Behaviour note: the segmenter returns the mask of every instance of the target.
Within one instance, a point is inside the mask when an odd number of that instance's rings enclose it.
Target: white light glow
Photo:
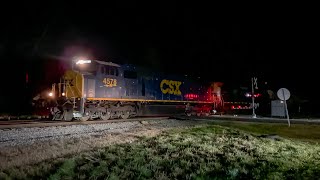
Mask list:
[[[52,91],[51,93],[50,91],[49,96],[52,97],[53,95]]]
[[[91,63],[91,60],[79,60],[75,63],[78,64],[86,64]]]

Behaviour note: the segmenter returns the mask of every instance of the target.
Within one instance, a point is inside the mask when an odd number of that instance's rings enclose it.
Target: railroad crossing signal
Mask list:
[[[258,77],[253,77],[253,78],[255,89],[258,89],[257,78]]]

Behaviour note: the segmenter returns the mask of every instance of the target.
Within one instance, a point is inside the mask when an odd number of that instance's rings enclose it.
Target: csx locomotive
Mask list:
[[[175,112],[182,109],[189,116],[193,115],[206,116],[218,109],[223,105],[223,101],[220,92],[221,83],[217,82],[206,83],[202,83],[192,80],[188,76],[168,75],[169,74],[155,72],[148,69],[126,64],[122,65],[110,62],[94,60],[79,60],[72,63],[72,68],[66,71],[59,83],[52,84],[52,90],[49,94],[52,102],[51,107],[52,116],[53,120],[68,120],[77,119],[83,121],[90,119],[98,119],[107,120],[113,118],[120,118],[125,119],[136,116],[143,115],[145,107],[149,106],[164,107],[173,107]]]

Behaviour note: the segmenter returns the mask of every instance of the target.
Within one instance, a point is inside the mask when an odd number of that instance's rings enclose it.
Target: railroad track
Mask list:
[[[81,125],[98,124],[112,123],[123,122],[145,121],[160,120],[164,120],[169,119],[169,116],[161,116],[157,117],[138,117],[127,119],[121,119],[103,120],[99,120],[79,121],[61,121],[43,120],[39,119],[35,120],[16,120],[4,121],[0,121],[0,129],[4,129],[23,128],[40,127],[61,126]]]
[[[45,143],[65,141],[71,141],[91,138],[95,139],[99,139],[102,137],[114,138],[115,135],[125,135],[128,131],[130,137],[134,134],[139,134],[139,132],[148,131],[157,132],[158,130],[175,127],[195,125],[196,121],[177,121],[174,119],[166,117],[147,117],[145,118],[137,118],[125,120],[99,121],[73,122],[32,124],[27,124],[4,126],[1,127],[7,129],[0,129],[0,148],[9,147],[31,145],[35,143]]]

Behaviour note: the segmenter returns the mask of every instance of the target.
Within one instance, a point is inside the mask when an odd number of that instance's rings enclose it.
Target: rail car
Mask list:
[[[222,82],[201,82],[198,80],[193,80],[186,76],[180,75],[172,75],[153,71],[149,69],[128,64],[118,64],[109,62],[94,60],[79,60],[72,62],[72,68],[65,71],[59,82],[52,84],[51,92],[49,94],[49,105],[53,120],[70,120],[75,119],[85,121],[92,119],[100,119],[105,120],[117,118],[127,119],[128,118],[145,114],[147,110],[153,107],[158,110],[171,108],[173,113],[182,112],[188,115],[207,116],[211,113],[216,111],[223,106],[223,99],[221,95]]]

